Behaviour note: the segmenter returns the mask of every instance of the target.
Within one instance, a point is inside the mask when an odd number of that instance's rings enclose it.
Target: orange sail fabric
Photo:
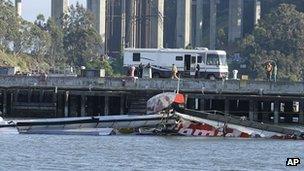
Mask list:
[[[185,100],[183,94],[176,94],[174,102],[180,104],[184,104],[185,102]]]

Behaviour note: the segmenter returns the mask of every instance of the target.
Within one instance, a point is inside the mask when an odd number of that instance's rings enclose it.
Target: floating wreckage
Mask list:
[[[171,129],[169,132],[174,132],[178,135],[193,136],[218,137],[228,137],[251,138],[265,138],[288,139],[304,139],[304,132],[299,131],[294,129],[286,128],[280,126],[268,124],[252,121],[247,120],[241,117],[237,117],[233,116],[223,113],[219,112],[215,113],[211,113],[203,111],[190,110],[184,108],[184,99],[183,95],[179,94],[171,93],[163,93],[153,97],[148,101],[147,106],[148,113],[162,112],[168,115],[172,115],[176,120],[176,124],[172,131]]]
[[[47,119],[42,120],[40,119],[34,120],[20,121],[15,124],[20,134],[55,134],[78,135],[106,135],[117,134],[134,133],[140,128],[156,128],[164,126],[159,124],[166,120],[166,126],[171,125],[175,125],[175,120],[173,119],[164,118],[162,114],[156,114],[154,115],[128,115],[106,116],[91,117],[69,118]]]
[[[0,117],[0,134],[17,134],[18,132],[16,128],[16,124],[12,121],[6,121],[2,119],[4,118]]]
[[[195,136],[218,137],[260,138],[295,139],[304,139],[304,132],[297,130],[274,125],[260,123],[253,121],[249,121],[243,118],[232,116],[222,113],[212,113],[201,111],[191,110],[184,108],[184,96],[178,93],[169,92],[158,94],[147,101],[147,114],[139,115],[128,115],[106,116],[67,118],[45,119],[27,120],[11,122],[0,121],[0,130],[16,128],[20,134],[56,134],[79,135],[103,135],[124,134],[157,135],[172,135]]]

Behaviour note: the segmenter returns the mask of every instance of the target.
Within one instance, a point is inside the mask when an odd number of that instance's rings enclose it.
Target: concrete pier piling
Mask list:
[[[86,100],[87,100],[85,95],[81,95],[81,115],[82,117],[86,116],[86,109],[85,111],[86,107]]]
[[[303,125],[304,125],[304,100],[300,102],[299,105],[300,105],[299,108],[299,123]]]
[[[109,115],[109,96],[105,96],[104,105],[104,114],[105,116]]]
[[[224,106],[225,110],[224,112],[228,114],[229,114],[230,108],[230,101],[227,97],[225,100],[225,108]]]
[[[64,105],[64,117],[69,117],[69,91],[67,91],[65,92]]]
[[[3,116],[6,116],[7,114],[7,91],[5,90],[3,91],[2,92],[3,96],[3,100],[2,107],[3,108],[2,111]]]
[[[274,122],[273,120],[274,124],[278,124],[279,122],[280,117],[279,112],[279,110],[280,102],[276,100],[274,103],[274,112],[273,116],[274,114],[273,118]]]
[[[257,102],[254,100],[250,100],[249,103],[249,120],[252,121],[256,121],[258,120],[257,109]]]

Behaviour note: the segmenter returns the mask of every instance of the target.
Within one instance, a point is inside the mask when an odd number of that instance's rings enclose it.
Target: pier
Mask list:
[[[175,91],[179,81],[170,79],[135,79],[130,77],[118,78],[96,78],[74,77],[12,76],[0,76],[0,109],[3,117],[28,117],[43,118],[66,117],[94,116],[128,114],[144,114],[146,110],[146,101],[154,95],[162,92]],[[304,124],[304,82],[276,82],[241,80],[214,80],[192,79],[180,79],[180,91],[185,94],[187,102],[187,108],[196,110],[219,111],[238,116],[244,116],[249,120],[275,124],[284,123],[289,123]]]

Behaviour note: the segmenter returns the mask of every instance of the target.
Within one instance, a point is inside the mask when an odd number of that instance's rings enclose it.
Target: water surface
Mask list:
[[[298,156],[302,159],[300,167],[290,168],[293,170],[304,170],[304,141],[282,140],[246,139],[218,138],[204,138],[169,136],[75,136],[41,135],[0,135],[0,144],[1,148],[0,159],[0,170],[105,170],[285,170],[290,169],[285,166],[286,158]]]

